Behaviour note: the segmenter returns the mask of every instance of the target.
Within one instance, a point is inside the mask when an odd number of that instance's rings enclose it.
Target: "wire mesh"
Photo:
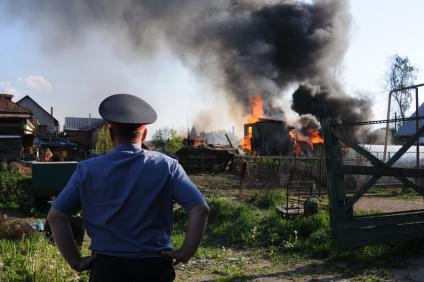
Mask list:
[[[240,175],[240,193],[252,190],[263,192],[277,189],[285,193],[285,201],[281,208],[282,211],[288,218],[303,213],[303,205],[306,199],[312,197],[318,197],[327,192],[322,188],[326,183],[324,160],[323,158],[268,157],[245,156],[243,157],[237,157],[235,163],[235,172]]]
[[[397,119],[386,121],[378,121],[349,124],[341,124],[337,126],[338,130],[344,133],[345,136],[353,141],[383,163],[393,162],[391,167],[404,168],[416,168],[423,169],[423,178],[407,178],[413,183],[419,186],[424,184],[424,137],[416,139],[411,147],[395,161],[392,159],[405,143],[407,143],[420,127],[424,126],[424,117],[419,118]],[[424,210],[424,197],[413,189],[412,185],[407,185],[398,178],[391,176],[382,176],[371,187],[353,206],[353,215],[355,216],[404,212],[415,210]],[[366,166],[373,166],[370,160],[344,142],[340,141],[343,157],[342,163],[345,165]],[[373,176],[359,175],[345,175],[345,189],[346,197],[351,197],[363,187]]]

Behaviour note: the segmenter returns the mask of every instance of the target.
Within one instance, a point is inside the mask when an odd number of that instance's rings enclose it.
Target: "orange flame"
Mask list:
[[[255,96],[253,97],[249,97],[249,102],[251,106],[252,111],[251,116],[245,122],[249,124],[258,122],[260,118],[264,116],[263,108],[263,104],[262,97],[260,96]]]
[[[250,102],[252,113],[251,111],[251,116],[247,118],[245,123],[248,124],[253,124],[259,121],[259,119],[263,117],[264,115],[263,108],[263,104],[262,97],[260,96],[255,96],[253,97],[249,97],[249,104]],[[253,130],[252,126],[248,126],[248,130],[247,135],[243,137],[242,144],[242,149],[246,151],[252,151],[252,148],[251,141],[253,137]]]
[[[313,144],[320,144],[324,143],[324,138],[320,135],[319,131],[312,128],[308,128],[307,133],[309,134],[310,138],[310,143]]]
[[[304,141],[308,139],[296,129],[295,128],[291,130],[288,133],[294,144],[294,152],[293,152],[295,157],[300,157],[301,155],[302,147],[301,142],[306,142]]]
[[[246,151],[250,151],[252,150],[251,145],[251,140],[253,135],[252,132],[252,128],[250,125],[248,128],[248,135],[243,137],[242,144],[242,149]]]
[[[301,157],[302,145],[301,143],[306,144],[308,145],[311,150],[313,150],[314,143],[315,144],[319,144],[324,143],[324,138],[320,135],[319,131],[314,129],[315,128],[308,128],[307,131],[307,136],[304,135],[296,129],[291,129],[288,133],[294,144],[294,153],[295,157]]]
[[[202,139],[201,141],[200,137],[195,137],[195,139],[193,141],[193,145],[191,146],[196,147],[197,147],[201,145],[202,143]]]

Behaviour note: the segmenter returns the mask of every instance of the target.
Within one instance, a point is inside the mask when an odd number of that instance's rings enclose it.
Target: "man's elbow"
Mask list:
[[[47,216],[47,221],[51,223],[53,222],[62,221],[67,221],[69,220],[69,216],[65,214],[54,208],[51,208]]]
[[[210,214],[210,210],[209,206],[205,203],[204,204],[204,211],[206,215],[209,215]]]
[[[204,217],[208,217],[209,213],[210,213],[210,209],[207,203],[203,203],[194,207],[190,212],[191,213],[193,213],[204,216]]]
[[[201,205],[201,210],[202,214],[206,217],[208,217],[210,213],[210,209],[208,205],[206,204],[208,203],[204,203],[202,204]]]

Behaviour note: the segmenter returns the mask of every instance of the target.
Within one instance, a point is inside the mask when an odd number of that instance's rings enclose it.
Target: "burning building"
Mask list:
[[[290,148],[292,143],[288,135],[286,126],[284,122],[280,120],[276,120],[270,119],[260,118],[257,122],[244,125],[244,140],[246,140],[244,144],[244,149],[251,152],[252,154],[261,156],[268,155],[285,155],[289,154]]]
[[[248,117],[244,126],[244,136],[242,140],[242,149],[247,152],[253,155],[263,156],[276,155],[293,155],[296,157],[307,157],[311,156],[314,149],[314,145],[324,143],[324,140],[319,131],[319,123],[311,116],[304,116],[300,118],[300,122],[303,128],[299,129],[292,126],[287,126],[285,122],[281,120],[266,118],[263,109],[263,104],[261,96],[249,97],[249,101],[251,108],[251,116]]]
[[[287,133],[285,124],[283,121],[266,118],[263,109],[263,101],[261,96],[255,96],[253,97],[249,97],[249,101],[251,109],[251,115],[246,120],[244,127],[244,136],[242,142],[242,149],[254,155],[285,155],[289,152],[290,141]]]

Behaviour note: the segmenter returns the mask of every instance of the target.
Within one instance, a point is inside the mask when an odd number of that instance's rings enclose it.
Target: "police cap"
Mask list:
[[[130,124],[150,124],[155,122],[157,118],[157,115],[154,109],[146,102],[140,98],[133,95],[127,94],[116,94],[108,97],[102,101],[99,107],[99,113],[101,117],[107,121],[115,123]]]

